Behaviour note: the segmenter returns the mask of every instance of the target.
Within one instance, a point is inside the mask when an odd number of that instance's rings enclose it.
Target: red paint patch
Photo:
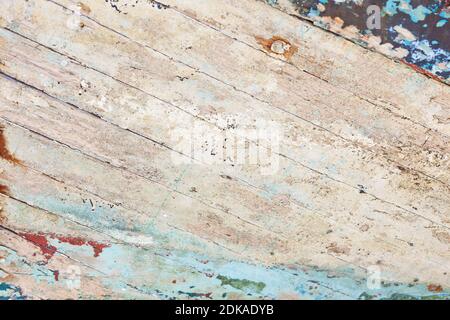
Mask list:
[[[59,281],[59,271],[57,270],[53,271],[52,270],[54,277],[55,281]]]
[[[106,248],[111,246],[108,244],[103,244],[98,242],[77,237],[63,236],[52,234],[46,234],[40,233],[36,234],[28,233],[19,233],[22,237],[38,246],[46,258],[48,260],[52,258],[57,249],[55,246],[49,245],[47,238],[56,239],[61,243],[67,243],[74,246],[81,246],[86,245],[91,246],[94,252],[94,257],[98,257],[102,252]]]
[[[55,238],[64,243],[68,243],[72,245],[77,246],[85,245],[86,243],[87,242],[83,239],[74,237],[63,236],[59,236],[51,235],[52,238]]]
[[[106,248],[111,246],[107,244],[103,244],[93,241],[89,241],[88,244],[93,248],[94,252],[94,257],[97,257],[104,251],[102,250]]]
[[[77,237],[59,236],[52,235],[51,237],[57,239],[61,242],[70,244],[76,246],[88,245],[91,246],[94,252],[94,257],[97,257],[104,251],[102,250],[106,248],[111,246],[107,244],[102,244],[95,241],[89,240],[89,241],[82,238]]]
[[[28,241],[29,241],[38,246],[45,257],[48,260],[52,258],[54,254],[57,250],[57,248],[53,246],[48,244],[48,241],[45,235],[40,234],[24,233],[20,233],[21,236]]]

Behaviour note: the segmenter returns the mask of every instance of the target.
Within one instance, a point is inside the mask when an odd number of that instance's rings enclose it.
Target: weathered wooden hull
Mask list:
[[[0,14],[0,172],[0,298],[20,299],[448,299],[450,292],[449,268],[450,178],[450,92],[447,84],[323,30],[260,1],[137,1],[7,0]]]

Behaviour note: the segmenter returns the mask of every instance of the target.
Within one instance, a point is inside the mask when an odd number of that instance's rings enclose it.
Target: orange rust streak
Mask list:
[[[0,128],[0,157],[6,160],[15,164],[19,164],[22,162],[9,152],[4,134],[4,129],[1,125]]]
[[[278,53],[272,51],[272,44],[276,41],[281,41],[289,45],[289,49],[285,51],[282,55],[288,60],[297,52],[298,48],[290,43],[290,42],[282,37],[278,36],[273,36],[269,39],[265,39],[261,37],[257,36],[255,38],[258,43],[268,52],[278,54]]]

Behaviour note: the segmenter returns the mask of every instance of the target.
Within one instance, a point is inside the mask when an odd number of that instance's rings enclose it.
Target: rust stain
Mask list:
[[[0,184],[0,193],[8,196],[10,195],[9,190],[9,188],[7,186]]]
[[[283,55],[288,60],[298,51],[298,47],[294,46],[291,42],[279,36],[273,36],[269,40],[262,37],[256,36],[255,38],[258,43],[263,47],[265,51],[279,55]]]
[[[445,83],[445,81],[439,77],[432,73],[424,69],[423,69],[416,65],[405,61],[406,60],[401,60],[401,62],[408,66],[417,72],[422,74],[430,78],[438,81],[442,83]]]
[[[443,290],[442,286],[441,285],[431,284],[427,286],[427,289],[432,292],[442,292]]]
[[[14,164],[19,164],[22,162],[9,152],[4,134],[4,127],[0,126],[0,157]]]

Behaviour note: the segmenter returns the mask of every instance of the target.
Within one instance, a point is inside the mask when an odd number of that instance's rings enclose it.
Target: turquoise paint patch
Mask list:
[[[450,295],[448,289],[432,295],[424,284],[382,283],[378,289],[370,289],[367,284],[367,279],[361,274],[350,268],[335,270],[324,270],[313,267],[294,265],[288,267],[276,265],[269,266],[236,261],[232,261],[191,252],[176,250],[166,250],[158,247],[144,248],[114,244],[98,257],[93,259],[91,252],[80,247],[69,248],[64,244],[59,250],[77,260],[86,261],[92,268],[83,269],[83,278],[99,279],[108,289],[125,298],[133,298],[137,296],[149,295],[163,299],[176,299],[184,296],[201,299],[208,298],[222,299],[228,297],[277,299],[282,298],[321,299],[448,299]],[[4,287],[1,297],[14,298],[22,298],[17,288]],[[46,270],[42,278],[49,282],[50,271]],[[21,258],[13,254],[8,259],[20,262]]]
[[[441,11],[439,15],[441,17],[446,19],[450,19],[450,10],[448,11]]]
[[[263,297],[272,298],[278,298],[284,294],[298,294],[300,298],[315,299],[357,299],[365,292],[369,292],[377,299],[388,298],[395,294],[406,294],[417,298],[430,295],[426,286],[394,283],[390,284],[384,284],[378,289],[372,290],[368,289],[367,282],[365,278],[356,275],[353,269],[347,269],[331,271],[316,269],[318,268],[300,266],[287,269],[280,266],[267,267],[232,261],[224,261],[210,260],[207,264],[199,262],[206,258],[197,257],[190,254],[181,254],[176,258],[180,264],[188,264],[196,269],[205,272],[212,272],[223,277],[234,279],[241,279],[257,283],[263,283],[264,287],[261,293]],[[442,293],[442,297],[448,297],[449,293]],[[254,291],[253,295],[258,296],[258,292]]]
[[[97,257],[93,257],[92,250],[89,246],[75,246],[48,239],[60,251],[79,261],[85,261],[95,269],[83,275],[99,279],[107,287],[123,297],[134,297],[137,291],[142,294],[150,295],[165,299],[179,298],[181,292],[186,295],[198,298],[210,297],[220,299],[231,296],[275,299],[288,296],[304,299],[387,299],[398,297],[428,298],[432,296],[424,285],[396,284],[389,284],[375,290],[368,289],[365,277],[352,269],[332,270],[323,270],[313,267],[296,265],[289,268],[277,265],[267,266],[221,259],[219,253],[215,256],[208,256],[186,249],[190,246],[203,251],[204,243],[194,237],[190,238],[187,233],[170,231],[166,233],[159,231],[152,225],[145,225],[146,230],[156,238],[155,245],[144,248],[136,246],[111,243],[111,247],[107,248]],[[36,281],[46,281],[54,284],[54,273],[43,267],[27,268]],[[174,241],[178,242],[177,247],[186,246],[185,250],[174,250],[164,249],[164,241]],[[84,218],[87,209],[78,210],[71,208],[72,213],[81,212],[78,218]],[[446,290],[433,298],[448,298],[449,294]],[[12,251],[9,260],[21,261]],[[59,202],[50,204],[47,198],[47,206],[55,208]],[[63,213],[67,207],[58,207]]]
[[[426,16],[432,13],[432,11],[426,7],[422,6],[424,5],[420,5],[414,9],[411,8],[407,10],[403,10],[401,9],[399,10],[403,12],[409,14],[410,17],[413,22],[417,23],[417,22],[425,20]]]
[[[388,15],[392,16],[396,14],[397,12],[398,5],[400,1],[398,0],[388,0],[385,5],[382,11]]]
[[[424,20],[430,14],[434,12],[427,7],[420,5],[415,8],[412,7],[409,0],[388,0],[383,8],[383,12],[389,16],[393,16],[399,12],[405,13],[410,16],[411,20],[416,23]]]

